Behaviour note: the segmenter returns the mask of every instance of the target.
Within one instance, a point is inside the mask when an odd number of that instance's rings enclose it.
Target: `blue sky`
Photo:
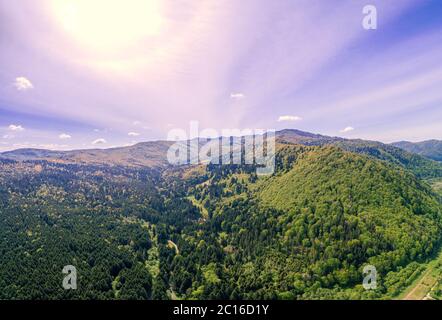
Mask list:
[[[293,128],[335,136],[370,139],[384,141],[442,139],[442,18],[442,1],[436,0],[295,0],[191,1],[129,0],[0,0],[0,151],[26,147],[65,149],[108,147],[132,144],[141,141],[167,138],[168,131],[174,128],[188,129],[190,121],[198,120],[201,128],[277,129]],[[368,4],[376,5],[379,25],[375,31],[362,28],[362,8]]]

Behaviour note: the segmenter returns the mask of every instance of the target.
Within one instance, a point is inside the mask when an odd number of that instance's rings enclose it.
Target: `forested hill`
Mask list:
[[[401,148],[375,141],[371,141],[358,139],[345,139],[337,137],[331,137],[307,133],[297,130],[283,130],[276,133],[277,141],[281,143],[324,146],[327,145],[333,145],[355,153],[364,154],[377,159],[387,161],[403,167],[411,171],[421,178],[442,178],[442,163],[429,159],[419,154],[415,153],[411,150],[404,150]]]
[[[408,284],[409,276],[419,267],[414,262],[428,257],[441,243],[442,219],[441,205],[437,195],[424,183],[402,168],[364,156],[353,154],[334,147],[315,147],[287,146],[278,150],[277,161],[278,171],[274,176],[260,179],[242,168],[210,167],[207,180],[194,187],[193,196],[208,211],[210,233],[217,233],[216,241],[221,242],[224,251],[233,252],[234,262],[226,260],[223,268],[247,290],[243,293],[233,292],[243,298],[264,298],[275,297],[292,299],[394,297]],[[362,267],[367,264],[373,264],[382,275],[380,289],[374,292],[365,292],[361,286]]]
[[[413,280],[412,275],[419,271],[418,262],[428,258],[441,243],[442,219],[440,198],[405,165],[372,153],[372,149],[362,147],[357,154],[329,144],[301,145],[277,141],[276,171],[272,176],[258,177],[254,165],[208,165],[179,167],[117,164],[110,165],[85,161],[70,163],[42,160],[0,159],[0,299],[250,299],[393,298]],[[362,287],[362,268],[367,264],[373,264],[379,272],[378,289],[366,292]],[[61,269],[66,265],[74,265],[78,270],[78,289],[74,291],[63,290]],[[155,145],[147,145],[158,156],[162,151]],[[159,158],[150,154],[146,161]],[[307,139],[323,139],[316,135]]]

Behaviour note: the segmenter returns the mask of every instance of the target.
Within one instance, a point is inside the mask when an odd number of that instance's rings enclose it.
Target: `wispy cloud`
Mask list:
[[[104,138],[100,138],[95,140],[92,142],[92,145],[97,145],[106,144],[107,142]]]
[[[278,118],[278,122],[296,121],[298,121],[302,120],[302,118],[298,116],[288,115],[283,115]]]
[[[66,139],[70,139],[72,138],[71,135],[64,133],[63,133],[59,135],[59,139],[66,140]]]
[[[25,77],[17,77],[14,82],[14,86],[15,86],[17,90],[21,91],[25,91],[31,89],[35,88],[34,87],[30,80]]]
[[[340,130],[341,133],[347,133],[355,130],[353,127],[349,126],[347,127],[343,128],[345,129]]]
[[[140,133],[134,132],[129,132],[128,135],[129,136],[135,137],[140,135]]]
[[[8,127],[9,130],[12,131],[20,132],[25,130],[25,128],[21,125],[10,124]]]
[[[52,150],[60,150],[68,148],[70,146],[63,144],[64,145],[48,143],[46,144],[39,144],[38,147],[40,148]],[[35,147],[35,145],[34,145],[31,147]]]
[[[242,93],[231,93],[230,96],[230,98],[239,100],[240,99],[246,98],[244,97],[246,96]]]

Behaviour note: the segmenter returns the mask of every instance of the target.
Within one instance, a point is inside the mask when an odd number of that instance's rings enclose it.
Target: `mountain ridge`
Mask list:
[[[409,152],[415,153],[426,157],[436,161],[442,161],[442,140],[432,139],[418,142],[402,141],[392,143],[390,144],[394,146],[400,148]]]
[[[167,160],[167,152],[169,148],[175,141],[158,140],[154,141],[141,142],[134,145],[104,149],[85,149],[66,151],[54,151],[42,149],[19,149],[0,153],[0,159],[20,161],[45,161],[72,164],[83,164],[106,165],[138,167],[164,168],[170,166]],[[442,177],[442,163],[436,161],[419,154],[407,151],[402,148],[376,141],[357,139],[348,139],[340,137],[334,137],[292,129],[283,129],[275,133],[277,145],[294,144],[309,146],[317,146],[332,145],[337,146],[347,151],[368,155],[378,159],[398,164],[410,170],[422,178],[437,178]]]

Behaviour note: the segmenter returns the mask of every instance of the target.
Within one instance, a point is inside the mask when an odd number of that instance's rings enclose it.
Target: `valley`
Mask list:
[[[422,270],[420,275],[415,279],[411,285],[398,296],[399,299],[406,300],[438,300],[442,299],[442,250],[436,256],[435,260],[430,260],[429,262],[422,265]]]

